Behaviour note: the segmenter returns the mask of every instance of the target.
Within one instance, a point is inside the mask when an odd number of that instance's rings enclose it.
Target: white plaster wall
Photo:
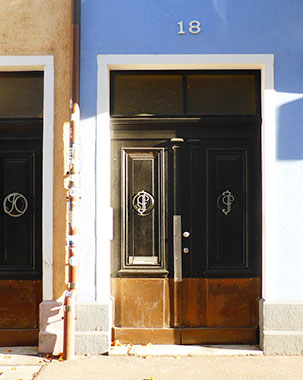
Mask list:
[[[300,115],[290,109],[288,112],[287,122],[280,120],[280,115],[283,108],[295,103],[301,104],[303,113],[303,94],[299,93],[291,93],[275,92],[276,127],[277,139],[276,143],[275,178],[275,200],[273,205],[276,216],[275,227],[275,261],[269,272],[272,272],[275,285],[273,294],[265,300],[270,301],[303,301],[303,204],[302,200],[303,184],[303,147],[302,142],[296,141],[302,133],[300,131],[303,127],[297,120]],[[288,156],[281,153],[281,145]],[[302,154],[298,148],[297,144],[302,145]],[[279,128],[283,128],[285,133],[281,133]]]
[[[81,210],[80,227],[81,235],[80,280],[79,301],[94,301],[96,298],[95,269],[96,259],[96,217],[95,213],[96,207],[96,184],[95,180],[96,176],[95,170],[96,152],[95,148],[96,142],[96,121],[95,116],[81,121],[80,138],[81,164],[80,168],[81,178]]]
[[[271,269],[276,272],[276,279],[277,277],[275,300],[282,301],[286,301],[303,300],[303,275],[302,271],[303,265],[303,204],[302,200],[303,192],[303,160],[298,161],[284,161],[277,163],[277,188],[276,197],[277,216],[279,221],[276,232],[276,240],[277,253],[276,268]]]

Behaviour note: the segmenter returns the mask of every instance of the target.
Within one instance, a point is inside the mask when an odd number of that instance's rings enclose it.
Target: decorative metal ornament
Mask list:
[[[28,207],[28,202],[24,195],[21,195],[23,194],[17,192],[13,192],[13,193],[8,194],[5,198],[3,202],[3,209],[5,213],[12,217],[19,217],[23,215],[26,211]]]
[[[144,190],[141,190],[133,197],[132,202],[133,209],[141,216],[145,216],[147,215],[153,210],[154,206],[154,198],[151,194]]]
[[[227,190],[222,193],[222,194],[218,196],[217,201],[217,205],[220,210],[226,215],[232,210],[232,206],[235,200],[235,196],[228,190]]]

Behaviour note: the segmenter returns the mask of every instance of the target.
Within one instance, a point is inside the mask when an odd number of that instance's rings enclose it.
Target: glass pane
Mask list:
[[[178,115],[183,114],[183,88],[181,75],[153,75],[149,74],[143,75],[124,75],[116,74],[114,77],[114,94],[112,114],[117,115]]]
[[[0,118],[41,118],[43,115],[43,73],[34,72],[7,72],[5,73],[0,73]]]
[[[210,115],[243,115],[256,114],[257,110],[256,103],[256,95],[255,74],[219,74],[211,75],[206,74],[202,75],[187,75],[187,114]]]

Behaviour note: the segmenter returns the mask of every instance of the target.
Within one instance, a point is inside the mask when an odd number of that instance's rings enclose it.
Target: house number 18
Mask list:
[[[197,34],[200,33],[201,29],[201,25],[200,22],[196,20],[191,20],[188,25],[188,29],[189,33],[193,34]],[[187,34],[186,33],[184,30],[184,23],[185,22],[181,21],[179,23],[178,21],[179,29],[178,34],[181,35]]]

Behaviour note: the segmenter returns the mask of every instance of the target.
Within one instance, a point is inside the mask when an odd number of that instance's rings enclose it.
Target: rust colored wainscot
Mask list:
[[[209,344],[258,343],[258,303],[260,295],[260,278],[207,279],[185,278],[178,285],[178,290],[176,294],[174,281],[170,279],[147,279],[117,278],[112,280],[112,293],[114,300],[114,337],[124,343],[132,343],[143,344],[147,343],[176,344]]]
[[[15,345],[36,345],[38,341],[39,325],[39,305],[42,298],[41,281],[9,280],[0,281],[0,346]]]
[[[182,280],[182,314],[183,318],[182,327],[254,327],[258,325],[258,303],[260,295],[260,278],[254,278],[206,279],[191,279],[187,278]]]
[[[126,278],[116,278],[112,280],[112,295],[115,299],[114,310],[114,325],[118,327],[137,328],[165,328],[170,327],[169,316],[170,315],[169,306],[170,299],[168,279],[156,279],[150,278],[146,279]]]

